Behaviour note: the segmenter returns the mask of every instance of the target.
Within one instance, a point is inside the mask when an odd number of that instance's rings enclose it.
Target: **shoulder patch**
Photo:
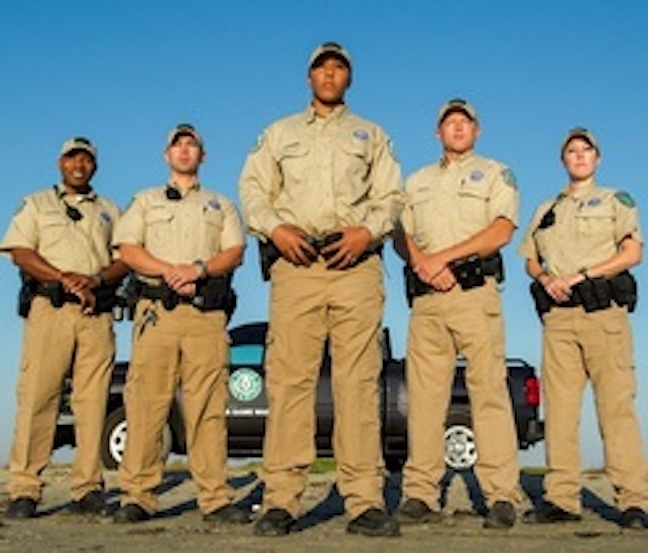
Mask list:
[[[26,200],[23,199],[17,209],[15,210],[14,215],[15,216],[17,215],[25,209],[26,205]]]
[[[250,152],[253,153],[259,150],[263,144],[263,143],[265,139],[265,132],[262,132],[262,133],[258,135],[256,140],[251,149]]]
[[[130,210],[136,200],[136,197],[132,197],[128,204],[127,204],[126,208],[122,210],[122,214]]]
[[[389,154],[394,160],[394,161],[398,162],[398,159],[396,154],[394,148],[393,144],[391,140],[388,140],[387,145],[387,150]]]
[[[615,193],[615,198],[623,205],[627,207],[635,207],[635,202],[631,195],[627,192],[623,191],[619,191]]]
[[[517,181],[515,175],[511,169],[507,168],[506,168],[501,171],[501,175],[503,179],[504,183],[514,188],[517,188]]]

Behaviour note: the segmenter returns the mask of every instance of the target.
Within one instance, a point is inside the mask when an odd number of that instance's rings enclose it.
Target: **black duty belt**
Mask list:
[[[275,262],[283,256],[271,239],[264,242],[259,240],[259,254],[262,276],[265,281],[270,280],[270,269]],[[339,231],[322,237],[306,236],[305,240],[312,246],[316,253],[314,255],[308,254],[310,261],[314,262],[320,254],[325,260],[332,258],[338,251],[333,251],[325,253],[321,251],[326,247],[340,240],[343,235]],[[374,255],[382,255],[383,246],[380,244],[372,248],[366,250],[351,264],[345,267],[345,269],[352,268],[367,260]]]
[[[142,298],[161,301],[164,308],[170,311],[180,304],[188,304],[202,311],[213,311],[222,310],[231,315],[235,307],[236,296],[231,285],[232,273],[224,276],[202,279],[196,282],[196,294],[192,297],[183,296],[179,294],[165,283],[160,285],[150,285],[142,282],[138,283],[136,293],[138,298]]]
[[[35,295],[46,297],[50,299],[55,307],[59,307],[64,303],[81,303],[80,299],[77,295],[64,291],[61,284],[52,282],[52,283],[39,284],[35,287],[34,292]]]
[[[62,283],[54,281],[43,282],[33,286],[33,295],[38,296],[47,297],[50,301],[53,307],[60,308],[66,303],[80,304],[81,300],[77,295],[64,291]],[[115,286],[104,286],[92,290],[96,300],[94,312],[98,313],[111,313],[117,301]]]
[[[474,255],[467,258],[457,260],[451,264],[450,268],[462,290],[468,290],[482,286],[486,283],[485,277],[491,276],[495,278],[498,283],[504,281],[504,273],[503,262],[500,252],[496,253],[484,258]],[[404,278],[406,295],[408,303],[411,307],[414,298],[423,295],[434,292],[434,288],[421,280],[409,265],[404,266]]]
[[[180,295],[166,285],[154,286],[142,283],[141,282],[138,295],[141,298],[148,299],[161,302],[163,307],[168,311],[172,311],[180,304],[185,304],[194,305],[194,298]]]
[[[142,298],[154,300],[163,300],[172,295],[177,296],[177,303],[183,303],[192,304],[192,298],[190,297],[180,295],[174,292],[167,287],[163,286],[155,286],[146,284],[142,284],[138,295]]]
[[[602,278],[587,279],[573,287],[571,295],[568,300],[558,303],[547,293],[544,287],[537,281],[532,282],[530,289],[538,315],[540,316],[554,308],[566,308],[582,306],[585,311],[589,313],[606,309],[612,306],[613,302],[620,306],[626,306],[629,312],[634,312],[638,298],[636,281],[631,273],[624,271],[610,279]]]

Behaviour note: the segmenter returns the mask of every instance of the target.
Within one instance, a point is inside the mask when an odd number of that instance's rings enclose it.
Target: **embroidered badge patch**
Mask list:
[[[358,129],[353,132],[353,137],[361,141],[367,141],[369,138],[369,133],[364,129]]]
[[[600,198],[596,197],[595,198],[591,198],[587,201],[586,205],[589,207],[593,207],[597,206],[602,203],[600,202],[602,201]]]
[[[254,144],[251,149],[251,152],[255,152],[259,150],[261,147],[265,139],[265,131],[257,136],[256,142]]]
[[[502,170],[501,174],[503,179],[505,183],[506,184],[514,188],[518,187],[517,186],[517,183],[516,178],[512,170],[508,168]]]
[[[623,205],[627,207],[635,207],[635,202],[633,198],[632,198],[630,194],[624,191],[619,191],[615,193],[615,198]]]
[[[100,214],[100,218],[106,223],[108,224],[109,223],[113,220],[112,219],[109,213],[105,211],[102,211]]]
[[[392,141],[390,139],[387,144],[387,150],[390,156],[397,162],[398,162],[398,159],[395,152]]]
[[[481,170],[474,170],[470,175],[469,179],[474,182],[478,182],[482,180],[483,179],[485,175],[484,174]]]
[[[210,199],[207,204],[207,207],[212,210],[216,211],[221,209],[221,206],[219,202],[215,199]]]
[[[16,210],[14,213],[14,216],[18,215],[26,206],[26,201],[24,200],[23,199],[20,205]]]

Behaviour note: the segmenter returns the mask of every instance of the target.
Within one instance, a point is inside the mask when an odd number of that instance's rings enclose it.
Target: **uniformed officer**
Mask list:
[[[584,127],[569,131],[562,145],[561,157],[570,181],[556,197],[543,203],[536,212],[518,251],[526,260],[526,270],[534,280],[532,290],[543,325],[543,360],[542,381],[544,393],[546,455],[548,472],[544,480],[546,500],[535,510],[525,514],[525,521],[541,523],[576,521],[581,519],[580,482],[579,425],[582,395],[589,378],[593,388],[599,425],[604,445],[606,471],[615,490],[623,527],[644,528],[647,523],[645,510],[648,506],[648,478],[639,425],[633,402],[637,390],[632,357],[632,340],[628,317],[636,300],[636,285],[628,270],[641,261],[642,241],[635,204],[629,193],[597,186],[595,173],[600,160],[600,150],[594,135]]]
[[[164,461],[161,457],[162,436],[176,389],[180,385],[190,473],[198,489],[198,505],[206,522],[249,522],[249,514],[231,503],[234,494],[227,484],[226,410],[229,352],[226,325],[231,294],[230,281],[233,271],[242,261],[244,241],[240,219],[232,202],[222,195],[204,188],[198,178],[199,167],[205,158],[203,140],[193,126],[184,124],[174,128],[168,136],[164,157],[170,169],[169,181],[163,186],[146,190],[136,195],[117,228],[114,241],[126,263],[137,273],[139,298],[134,319],[132,355],[125,390],[125,403],[129,436],[119,471],[122,493],[121,508],[115,513],[114,521],[120,523],[139,522],[150,518],[157,509],[155,490],[163,476]]]
[[[21,315],[26,317],[21,365],[17,391],[17,416],[9,466],[10,478],[7,487],[11,499],[4,515],[9,518],[34,518],[44,484],[41,474],[48,462],[52,449],[60,400],[65,377],[71,369],[73,387],[71,405],[74,415],[76,448],[71,482],[72,510],[79,513],[100,514],[105,512],[100,454],[100,444],[115,350],[111,311],[115,297],[114,289],[126,272],[124,263],[112,259],[111,239],[119,211],[115,204],[95,192],[90,183],[97,168],[97,150],[87,138],[75,137],[64,142],[58,162],[61,178],[60,184],[28,196],[13,218],[0,246],[20,269],[23,280],[20,305]]]
[[[496,161],[477,155],[473,149],[480,131],[475,108],[463,99],[452,99],[439,109],[436,133],[443,147],[442,159],[415,172],[406,182],[407,203],[401,218],[404,234],[398,239],[397,250],[408,262],[406,273],[412,305],[407,348],[408,430],[409,456],[403,471],[403,493],[405,500],[399,511],[399,519],[406,524],[440,521],[439,484],[445,472],[444,453],[444,434],[457,354],[465,355],[468,363],[466,375],[478,456],[475,471],[490,510],[483,525],[490,528],[512,527],[516,520],[515,505],[519,498],[516,436],[506,378],[503,319],[497,283],[502,275],[500,249],[509,242],[517,224],[518,202],[515,180],[510,169]]]
[[[399,535],[398,523],[384,511],[378,380],[381,369],[381,323],[384,299],[380,250],[385,237],[390,233],[401,209],[400,170],[386,133],[375,124],[351,113],[344,102],[344,94],[351,82],[351,57],[338,43],[328,42],[316,47],[308,63],[308,79],[313,99],[305,111],[278,121],[267,128],[248,157],[239,183],[244,215],[252,233],[260,239],[266,266],[278,257],[267,272],[272,284],[266,373],[269,407],[264,446],[263,478],[265,485],[263,512],[254,529],[257,535],[279,535],[289,532],[300,512],[299,499],[305,488],[309,468],[317,455],[314,445],[316,389],[325,341],[330,339],[335,424],[333,440],[338,473],[338,483],[350,520],[348,532],[384,536]]]

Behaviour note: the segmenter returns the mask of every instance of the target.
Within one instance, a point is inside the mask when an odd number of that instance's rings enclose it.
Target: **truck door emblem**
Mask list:
[[[257,372],[249,368],[241,368],[236,370],[230,375],[229,384],[229,390],[234,399],[243,402],[247,402],[255,400],[261,393],[263,386],[262,378]]]

